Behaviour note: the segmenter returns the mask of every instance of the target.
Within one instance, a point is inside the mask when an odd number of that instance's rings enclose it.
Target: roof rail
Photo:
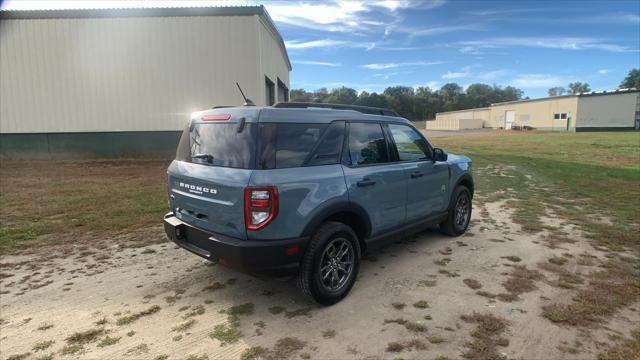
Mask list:
[[[399,117],[401,116],[393,110],[389,109],[355,105],[336,104],[330,103],[299,102],[280,102],[273,105],[274,108],[320,108],[342,110],[352,110],[367,114],[381,115]]]

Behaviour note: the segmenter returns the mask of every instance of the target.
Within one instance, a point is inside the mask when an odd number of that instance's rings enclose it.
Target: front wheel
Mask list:
[[[472,209],[472,204],[470,191],[464,186],[459,186],[455,188],[454,193],[452,206],[449,211],[447,219],[439,225],[442,232],[450,236],[461,236],[467,229],[470,221]]]
[[[298,277],[298,285],[304,294],[310,297],[319,304],[330,305],[337,303],[346,296],[354,285],[359,269],[360,248],[357,237],[351,228],[343,223],[335,222],[327,222],[322,225],[313,235],[302,261]]]

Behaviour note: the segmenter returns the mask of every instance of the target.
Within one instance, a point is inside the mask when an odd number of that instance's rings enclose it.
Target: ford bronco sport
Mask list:
[[[268,107],[225,107],[194,113],[180,140],[175,159],[168,168],[168,189],[170,212],[163,217],[166,235],[181,247],[208,260],[247,272],[280,274],[297,272],[298,284],[302,291],[320,304],[328,305],[338,302],[348,294],[357,278],[361,254],[390,240],[437,225],[448,235],[457,236],[465,232],[470,220],[474,187],[469,158],[450,154],[432,146],[410,122],[390,110],[374,108],[326,104],[283,103]]]

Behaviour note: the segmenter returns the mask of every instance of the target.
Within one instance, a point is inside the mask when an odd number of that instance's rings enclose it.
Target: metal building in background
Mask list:
[[[219,105],[240,105],[244,102],[235,85],[236,81],[243,87],[244,93],[258,105],[267,105],[288,100],[290,63],[283,40],[263,6],[248,7],[159,8],[21,11],[0,11],[0,154],[5,157],[26,156],[105,156],[166,155],[172,153],[191,112]]]
[[[578,132],[585,131],[607,131],[638,130],[640,126],[640,90],[632,88],[608,91],[592,92],[552,97],[514,101],[493,104],[489,107],[438,113],[435,120],[426,122],[426,129],[431,130],[455,130],[489,128],[507,129],[518,128],[528,128],[541,130]]]

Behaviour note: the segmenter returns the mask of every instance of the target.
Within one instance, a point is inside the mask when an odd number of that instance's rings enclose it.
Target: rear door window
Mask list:
[[[349,141],[348,139],[350,160],[352,165],[363,165],[383,163],[390,161],[387,147],[387,143],[384,136],[380,123],[361,123],[355,122],[349,124]]]
[[[257,168],[266,169],[287,168],[312,165],[321,165],[337,163],[339,161],[343,135],[344,121],[330,124],[304,123],[260,123],[260,148]]]

